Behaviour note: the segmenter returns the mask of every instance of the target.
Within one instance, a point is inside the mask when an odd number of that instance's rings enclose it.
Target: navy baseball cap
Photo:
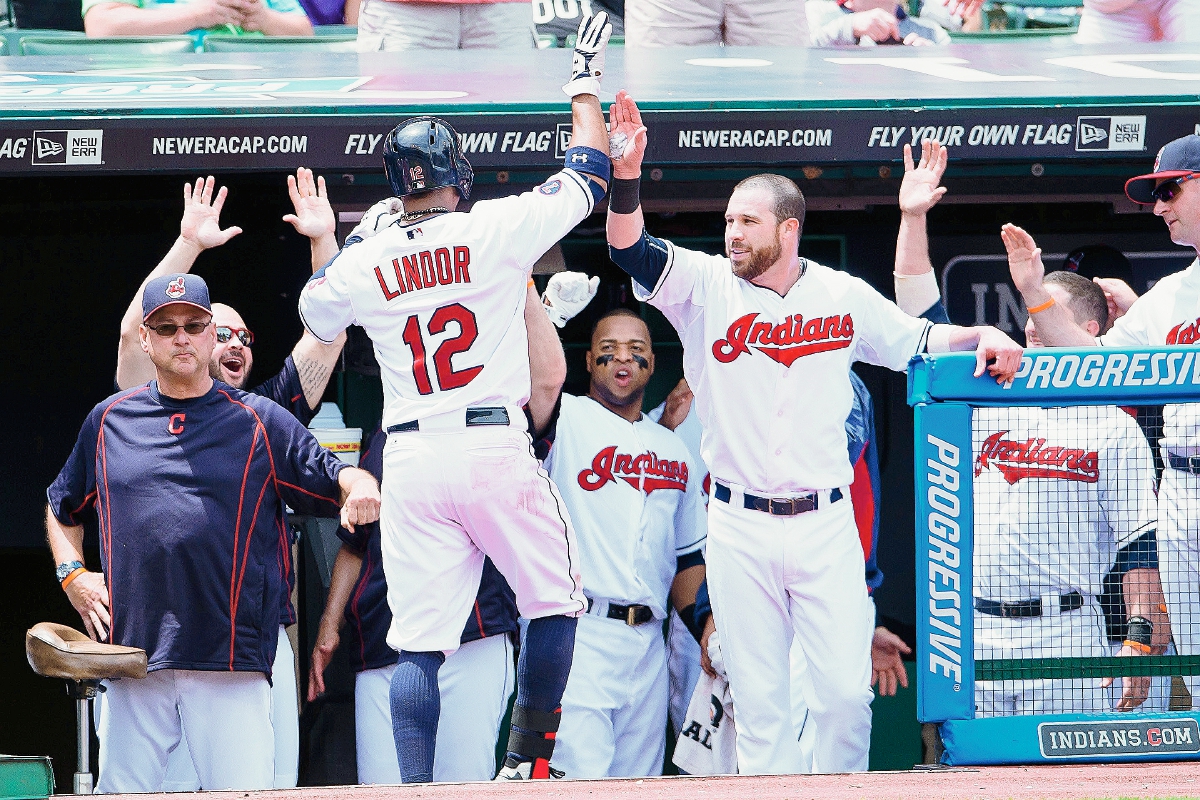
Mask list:
[[[196,275],[183,273],[178,273],[159,277],[149,282],[144,289],[142,301],[143,322],[157,310],[170,304],[180,304],[189,305],[211,314],[211,306],[208,287],[203,279]]]
[[[1152,173],[1135,177],[1128,180],[1125,186],[1125,192],[1130,199],[1138,203],[1149,205],[1155,202],[1152,192],[1159,180],[1180,177],[1200,172],[1200,135],[1193,134],[1175,140],[1164,146],[1157,155]]]

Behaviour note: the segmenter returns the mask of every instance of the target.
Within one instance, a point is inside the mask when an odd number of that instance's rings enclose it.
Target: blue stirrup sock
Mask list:
[[[390,698],[393,732],[402,783],[432,782],[437,729],[440,716],[440,696],[437,672],[446,659],[442,652],[412,652],[402,651],[391,680]]]
[[[508,758],[519,762],[532,761],[531,778],[549,778],[549,764],[561,715],[561,702],[572,664],[577,618],[563,616],[552,616],[530,620],[518,663],[517,680],[517,695],[508,745]]]

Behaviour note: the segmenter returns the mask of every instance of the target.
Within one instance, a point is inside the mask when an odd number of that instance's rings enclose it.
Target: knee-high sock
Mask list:
[[[436,736],[440,714],[440,697],[437,672],[446,658],[442,652],[406,652],[401,652],[390,686],[390,700],[394,739],[402,781],[406,783],[432,782]]]
[[[530,620],[518,663],[516,703],[539,712],[554,712],[559,708],[572,662],[577,621],[574,617],[550,616]],[[523,759],[519,754],[510,753],[514,758]]]

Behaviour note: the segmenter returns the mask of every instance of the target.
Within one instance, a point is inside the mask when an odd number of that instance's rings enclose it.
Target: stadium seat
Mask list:
[[[20,36],[19,45],[21,55],[69,55],[76,56],[99,55],[156,55],[190,53],[195,52],[195,40],[190,36],[105,37],[65,36],[27,36]]]
[[[5,27],[0,29],[0,38],[6,41],[8,55],[16,56],[21,54],[20,45],[20,38],[24,36],[82,38],[86,35],[81,32],[54,30],[50,29]]]
[[[300,36],[277,36],[261,37],[210,35],[205,37],[203,44],[203,52],[261,52],[296,51],[356,52],[356,36],[343,34],[306,37]]]

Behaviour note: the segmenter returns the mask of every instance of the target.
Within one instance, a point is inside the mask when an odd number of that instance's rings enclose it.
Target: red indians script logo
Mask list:
[[[177,299],[185,294],[184,276],[181,276],[169,283],[165,291],[167,296],[173,299]]]
[[[817,317],[805,321],[801,315],[789,315],[781,324],[773,325],[768,322],[756,322],[757,313],[750,313],[741,317],[731,324],[727,332],[727,338],[715,341],[711,351],[718,362],[728,363],[745,353],[751,353],[750,346],[777,362],[789,367],[799,358],[807,355],[850,347],[854,334],[853,320],[849,314],[843,316]]]
[[[581,488],[588,491],[594,491],[617,479],[623,480],[635,489],[639,488],[647,494],[659,489],[673,489],[685,491],[688,478],[688,468],[685,462],[659,459],[655,453],[649,451],[637,456],[618,454],[616,446],[609,446],[598,453],[593,460],[591,467],[580,472],[577,479]]]
[[[1200,339],[1200,317],[1191,323],[1181,323],[1172,328],[1168,333],[1166,337],[1166,343],[1172,345],[1186,345],[1194,343]]]
[[[976,463],[975,473],[976,477],[986,468],[994,466],[1011,486],[1024,478],[1049,478],[1091,483],[1096,483],[1098,479],[1098,452],[1046,445],[1047,440],[1040,438],[1017,442],[1003,438],[1009,431],[1000,431],[988,437],[984,442]]]

